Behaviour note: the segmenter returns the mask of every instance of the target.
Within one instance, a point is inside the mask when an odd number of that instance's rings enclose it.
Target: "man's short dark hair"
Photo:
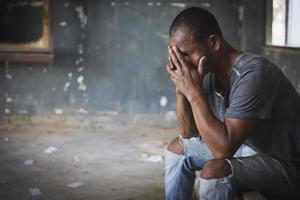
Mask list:
[[[170,27],[169,33],[169,37],[172,37],[178,29],[179,28],[183,26],[187,27],[189,31],[191,31],[196,42],[203,42],[205,38],[212,34],[216,34],[217,35],[222,39],[223,39],[223,35],[218,23],[216,19],[213,14],[206,10],[198,7],[191,7],[184,10],[177,15],[173,21]]]

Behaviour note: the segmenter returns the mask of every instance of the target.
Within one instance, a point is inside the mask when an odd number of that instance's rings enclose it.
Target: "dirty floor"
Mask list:
[[[167,142],[178,134],[177,128],[143,127],[120,126],[98,129],[87,129],[59,127],[54,126],[48,127],[27,127],[12,129],[5,129],[0,131],[0,200],[19,200],[38,199],[61,200],[98,200],[137,199],[150,200],[164,199],[164,187],[163,183],[164,175],[162,155]]]

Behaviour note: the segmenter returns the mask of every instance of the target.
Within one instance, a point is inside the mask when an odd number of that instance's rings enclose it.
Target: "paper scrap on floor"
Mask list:
[[[164,161],[163,160],[163,159],[161,155],[156,155],[142,154],[142,156],[141,161],[150,162],[156,163]]]
[[[50,154],[51,154],[57,151],[58,150],[57,147],[51,146],[48,147],[48,148],[44,150],[45,153]]]
[[[34,162],[34,160],[25,160],[24,163],[24,165],[32,165]]]
[[[78,181],[71,183],[67,185],[68,187],[75,188],[82,186],[84,184],[81,182]]]
[[[40,194],[42,194],[40,190],[38,189],[40,188],[29,188],[29,190],[32,196],[42,195]]]

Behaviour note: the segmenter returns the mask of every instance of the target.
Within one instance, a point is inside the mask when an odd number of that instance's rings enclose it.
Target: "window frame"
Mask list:
[[[0,61],[10,62],[25,63],[52,63],[54,55],[53,52],[53,42],[51,25],[50,4],[50,0],[43,0],[43,11],[44,9],[43,18],[43,33],[42,37],[38,40],[34,42],[18,44],[12,43],[0,43]]]
[[[272,31],[273,13],[273,0],[266,0],[266,28],[265,41],[265,45],[266,49],[274,49],[274,48],[281,51],[285,50],[289,51],[289,50],[294,52],[296,51],[300,51],[300,46],[298,47],[294,46],[290,46],[286,43],[288,43],[288,35],[289,17],[288,18],[289,10],[289,0],[285,0],[286,2],[286,9],[285,16],[286,14],[285,21],[285,32],[284,45],[278,45],[272,44]]]

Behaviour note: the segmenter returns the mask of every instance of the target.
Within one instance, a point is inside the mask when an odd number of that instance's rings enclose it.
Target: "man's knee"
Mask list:
[[[179,140],[181,140],[178,137],[174,139],[168,144],[167,150],[179,155],[183,155],[184,153],[183,147],[182,146]]]
[[[211,159],[213,160],[209,160],[203,167],[201,171],[200,176],[203,179],[213,179],[226,177],[230,175],[231,173],[231,168],[229,163],[224,159]]]

